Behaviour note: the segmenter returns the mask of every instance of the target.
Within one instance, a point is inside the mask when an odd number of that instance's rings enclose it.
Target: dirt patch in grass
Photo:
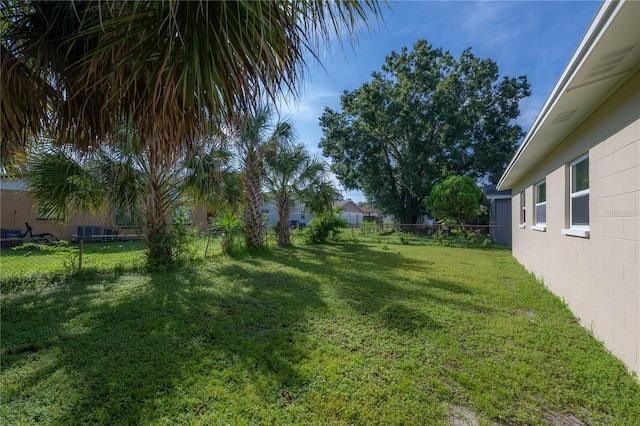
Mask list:
[[[466,407],[460,406],[451,406],[447,412],[447,416],[452,426],[475,426],[479,425],[479,423],[476,414],[470,409]]]
[[[574,415],[566,413],[560,413],[548,412],[545,416],[547,420],[552,424],[550,425],[559,426],[583,426],[584,424],[577,418]]]

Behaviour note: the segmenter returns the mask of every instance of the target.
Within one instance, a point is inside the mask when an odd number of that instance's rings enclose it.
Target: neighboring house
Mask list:
[[[85,236],[102,235],[116,233],[120,235],[135,235],[141,233],[140,224],[132,223],[126,215],[122,215],[117,212],[106,212],[102,215],[80,212],[71,214],[66,217],[52,217],[43,215],[38,212],[37,204],[31,195],[24,181],[20,180],[14,180],[0,179],[0,227],[4,230],[20,230],[23,234],[26,230],[25,222],[29,223],[35,234],[50,233],[59,239],[70,241],[77,238],[79,234]],[[191,224],[204,232],[207,228],[206,210],[199,208],[191,213]],[[2,237],[6,237],[3,232]]]
[[[511,190],[506,190],[498,191],[495,185],[486,185],[483,189],[483,205],[488,206],[489,210],[489,214],[490,234],[493,242],[500,245],[511,246],[512,242],[512,235]]]
[[[360,227],[364,221],[377,218],[382,221],[382,217],[376,210],[369,206],[359,206],[351,200],[347,200],[339,200],[334,202],[333,208],[342,207],[339,217],[346,219],[350,227]],[[307,226],[315,216],[306,210],[303,203],[296,202],[291,210],[290,219],[291,226]],[[263,213],[265,220],[265,225],[269,227],[275,227],[278,221],[277,206],[273,201],[266,200],[263,204]]]
[[[513,256],[539,278],[548,288],[565,301],[584,327],[588,329],[633,371],[640,373],[640,2],[636,1],[604,2],[497,186],[499,190],[512,189]]]
[[[341,207],[343,208],[339,214],[339,216],[347,220],[350,227],[359,227],[363,222],[365,214],[358,205],[348,198],[347,200],[340,200],[334,202],[334,208]]]
[[[375,218],[379,216],[379,214],[374,207],[371,206],[367,204],[361,204],[359,205],[358,206],[361,211],[362,211],[365,218],[369,217],[371,218]]]
[[[290,212],[290,225],[294,227],[306,227],[314,217],[314,215],[306,211],[305,207],[303,203],[294,203]],[[275,227],[278,222],[278,214],[277,205],[272,201],[263,201],[263,215],[265,219],[265,226],[270,227]]]

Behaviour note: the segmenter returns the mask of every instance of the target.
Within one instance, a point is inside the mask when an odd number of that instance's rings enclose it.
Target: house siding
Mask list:
[[[511,216],[512,206],[511,208],[512,203],[511,199],[496,199],[491,202],[490,208],[492,209],[491,215],[493,219],[490,224],[491,226],[490,231],[493,242],[500,245],[511,246],[512,242],[511,238],[512,230],[512,220]]]
[[[44,233],[50,233],[60,239],[70,240],[72,235],[77,233],[78,226],[88,225],[105,227],[105,219],[95,215],[82,213],[70,215],[62,221],[59,220],[37,219],[36,208],[35,202],[28,192],[23,190],[2,189],[0,192],[0,224],[2,228],[26,231],[25,221],[29,223],[35,234]]]
[[[640,374],[640,73],[636,72],[627,82],[614,93],[519,182],[513,186],[512,210],[513,254],[527,269],[535,274],[553,292],[565,301],[584,327],[588,329],[633,371]],[[589,239],[564,235],[560,231],[568,227],[569,215],[569,162],[589,152]],[[546,178],[547,196],[547,209],[546,232],[533,230],[534,185]],[[519,225],[520,191],[525,191],[527,210],[527,223],[523,230]]]

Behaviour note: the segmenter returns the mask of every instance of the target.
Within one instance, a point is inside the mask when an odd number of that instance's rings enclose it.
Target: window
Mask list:
[[[519,227],[521,228],[525,228],[526,224],[526,200],[525,195],[527,194],[523,190],[520,194],[520,223]]]
[[[121,210],[117,208],[114,211],[114,223],[116,227],[125,228],[141,228],[141,223],[138,217],[129,210]]]
[[[566,235],[585,237],[589,237],[589,158],[587,153],[570,163],[569,168],[569,229],[564,229],[562,232]]]
[[[532,229],[540,231],[546,231],[546,180],[545,180],[535,185],[535,226],[532,227]]]

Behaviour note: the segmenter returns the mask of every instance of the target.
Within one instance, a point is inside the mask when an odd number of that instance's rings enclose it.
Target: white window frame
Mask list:
[[[520,221],[519,228],[521,229],[525,229],[526,227],[526,190],[523,190],[520,194]]]
[[[534,187],[534,200],[535,204],[534,213],[534,224],[531,229],[534,230],[544,232],[546,231],[546,183],[546,179],[537,183]],[[538,215],[538,211],[539,207],[544,207],[545,213],[545,218],[544,222],[540,221]],[[545,187],[545,197],[544,201],[540,201],[539,196],[539,189],[543,184]]]
[[[590,179],[589,182],[589,188],[582,190],[573,192],[574,168],[576,165],[584,161],[589,161],[589,152],[572,161],[569,165],[569,169],[568,208],[569,213],[568,222],[568,228],[561,231],[565,235],[585,238],[589,238],[590,225],[573,224],[573,200],[580,197],[589,196],[590,186]]]

